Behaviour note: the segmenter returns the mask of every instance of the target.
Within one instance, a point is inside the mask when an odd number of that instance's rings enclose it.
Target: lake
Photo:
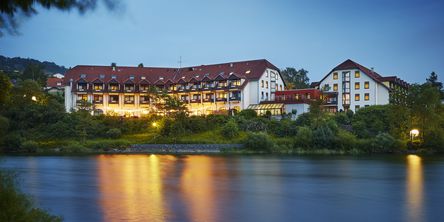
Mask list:
[[[1,157],[0,168],[13,169],[19,174],[20,186],[23,191],[32,195],[36,205],[62,217],[67,221],[271,221],[427,221],[444,221],[444,157],[422,157],[417,155],[362,157],[325,156],[323,157],[267,156],[167,155],[97,155],[93,156],[9,156]]]

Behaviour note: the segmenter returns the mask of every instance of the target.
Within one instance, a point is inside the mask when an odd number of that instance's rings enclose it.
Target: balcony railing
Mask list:
[[[118,104],[118,100],[109,100],[109,104]]]
[[[230,99],[230,101],[240,101],[241,99],[241,97],[239,96],[231,96]]]
[[[214,98],[205,98],[204,97],[203,102],[214,102]]]
[[[93,103],[96,104],[103,104],[103,100],[94,100]]]
[[[124,104],[134,104],[134,100],[130,101],[124,101]]]
[[[216,98],[216,101],[220,102],[223,101],[227,101],[227,98]]]
[[[199,103],[202,101],[200,100],[202,99],[198,98],[193,99],[195,98],[191,99],[191,103]]]

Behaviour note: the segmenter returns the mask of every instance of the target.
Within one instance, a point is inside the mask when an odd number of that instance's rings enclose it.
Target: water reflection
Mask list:
[[[423,214],[423,175],[422,162],[421,157],[415,155],[407,155],[407,188],[406,192],[407,206],[407,216],[408,221],[424,221]]]
[[[214,159],[207,156],[194,156],[191,158],[186,158],[185,163],[184,170],[181,177],[181,192],[187,205],[189,217],[194,221],[215,221],[215,214],[214,210],[216,209],[215,203],[216,199],[215,185],[213,174],[213,165]]]
[[[164,194],[162,180],[162,173],[174,164],[165,164],[165,168],[161,169],[159,157],[155,155],[145,156],[147,155],[122,155],[110,156],[102,155],[98,157],[98,168],[99,184],[101,196],[100,201],[105,221],[119,221],[123,220],[138,221],[164,221],[168,213],[164,201]],[[166,161],[170,162],[175,160],[175,158],[162,158],[162,161]]]

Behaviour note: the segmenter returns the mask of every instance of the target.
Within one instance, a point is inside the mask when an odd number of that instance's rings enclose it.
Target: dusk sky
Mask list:
[[[314,0],[272,1],[250,0],[198,1],[194,0],[180,1],[132,1],[123,1],[124,7],[116,11],[109,12],[102,7],[82,15],[74,11],[70,12],[39,10],[39,14],[23,21],[19,29],[21,36],[6,35],[0,38],[0,54],[10,57],[18,56],[50,61],[69,67],[81,64],[96,65],[108,65],[112,62],[122,65],[136,65],[142,62],[146,66],[178,66],[179,57],[182,56],[182,66],[188,66],[265,58],[280,68],[291,67],[308,69],[310,81],[318,81],[336,65],[349,58],[367,67],[374,67],[377,72],[383,75],[396,75],[410,82],[423,82],[432,71],[437,72],[441,80],[444,80],[444,1],[418,0],[354,0]]]

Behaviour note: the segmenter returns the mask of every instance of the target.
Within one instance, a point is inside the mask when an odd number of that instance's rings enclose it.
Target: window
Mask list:
[[[365,107],[369,107],[369,105],[365,105]]]
[[[333,91],[338,91],[338,84],[333,84]]]
[[[333,79],[336,80],[338,79],[338,73],[336,72],[334,73],[333,74]]]
[[[96,103],[102,103],[103,101],[103,95],[94,95],[94,103],[98,104]]]
[[[264,99],[264,92],[261,92],[261,99]]]
[[[268,77],[268,71],[266,71],[266,77]]]
[[[342,81],[345,82],[349,82],[350,80],[350,72],[348,71],[346,72],[342,72],[342,79],[343,77]]]
[[[94,89],[95,91],[99,91],[103,90],[103,84],[94,84]]]
[[[360,84],[361,83],[357,82],[355,84],[355,89],[358,90],[360,89]]]
[[[355,71],[355,78],[360,78],[360,71]]]
[[[82,95],[78,95],[78,100],[80,100],[87,101],[88,97],[86,94],[80,94]]]
[[[280,91],[283,91],[283,87],[284,86],[280,85]]]
[[[369,99],[369,93],[365,93],[364,100],[368,101]]]
[[[105,77],[105,75],[104,74],[100,74],[99,77],[100,79],[104,79]]]
[[[355,105],[355,111],[359,110],[360,106],[361,105]]]
[[[268,81],[265,81],[266,85],[267,90],[268,88]]]
[[[366,81],[364,84],[364,88],[367,89],[369,89],[369,81]]]
[[[142,81],[143,80],[147,78],[145,76],[141,76]]]
[[[134,102],[134,96],[130,95],[126,95],[124,98],[124,103],[127,104],[133,104]]]
[[[82,74],[81,73],[80,78],[86,78],[86,74]]]
[[[264,88],[264,80],[261,80],[261,88]]]
[[[112,104],[117,104],[119,101],[119,96],[117,95],[110,95],[109,98],[109,103]]]
[[[268,100],[268,91],[266,94],[266,100]]]
[[[355,101],[359,101],[360,99],[360,94],[355,94]]]
[[[145,104],[149,103],[149,97],[147,96],[140,96],[140,102],[141,104]]]
[[[134,80],[135,76],[134,78],[134,75],[130,75],[129,79],[132,80]]]
[[[111,91],[117,91],[119,89],[119,85],[117,84],[110,84],[109,87]]]
[[[345,105],[351,104],[350,103],[350,94],[346,93],[347,94],[343,94],[343,98],[342,98],[344,106]]]
[[[112,79],[116,79],[116,75],[112,75]]]

